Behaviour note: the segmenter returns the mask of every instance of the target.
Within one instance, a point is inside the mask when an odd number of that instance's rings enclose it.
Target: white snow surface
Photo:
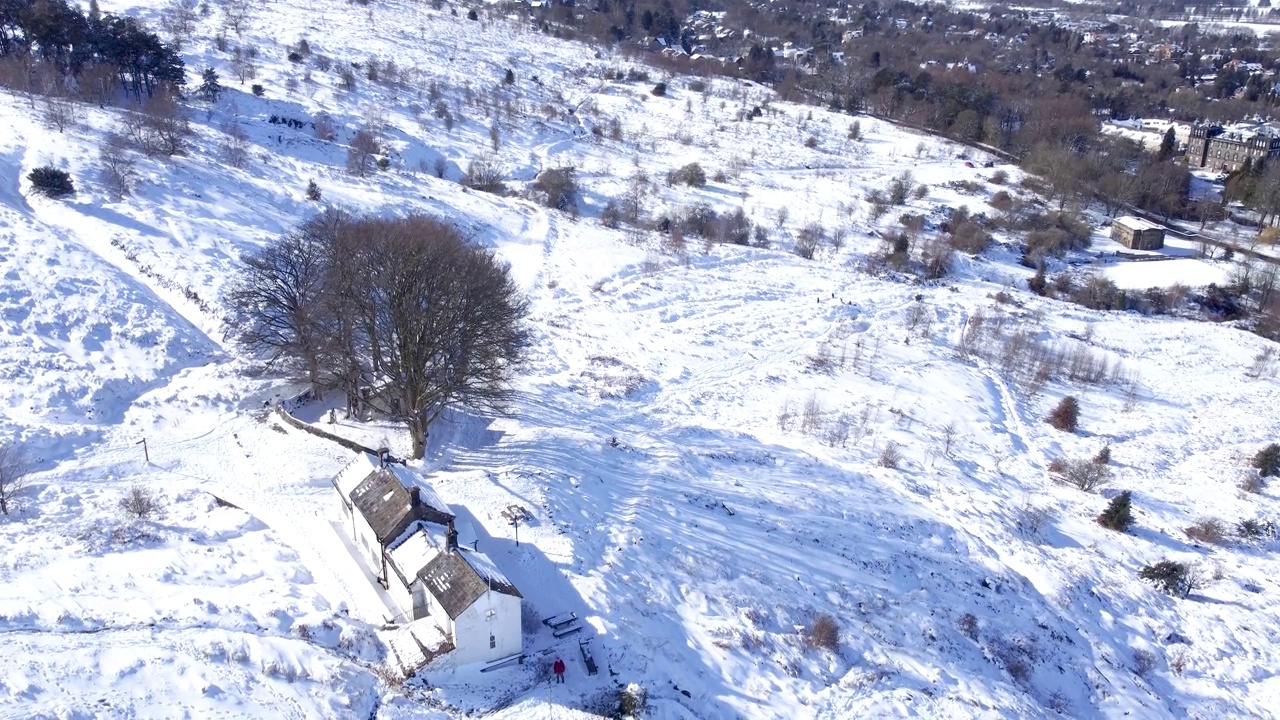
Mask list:
[[[928,214],[964,203],[980,213],[997,187],[972,151],[860,117],[861,141],[847,140],[850,117],[780,102],[759,86],[715,80],[706,95],[671,77],[666,98],[649,95],[650,84],[601,81],[602,70],[630,62],[482,13],[479,22],[404,0],[360,4],[285,0],[259,7],[243,43],[257,45],[261,99],[233,80],[211,16],[185,50],[190,77],[212,64],[230,88],[214,108],[192,103],[193,145],[187,157],[141,160],[137,193],[113,202],[98,179],[97,148],[122,111],[87,108],[65,134],[42,128],[26,99],[1,92],[0,228],[0,432],[20,438],[38,461],[32,489],[0,528],[0,717],[590,718],[630,682],[647,688],[649,718],[1185,718],[1274,717],[1280,698],[1275,544],[1196,545],[1182,530],[1202,518],[1275,518],[1275,490],[1249,495],[1236,488],[1250,456],[1280,434],[1275,373],[1250,372],[1267,341],[1229,326],[1093,311],[1030,295],[1009,252],[956,260],[954,278],[933,285],[868,275],[860,269],[898,213],[873,224],[862,196],[907,169],[930,190],[906,210]],[[404,636],[379,631],[394,611],[339,528],[331,481],[352,453],[283,424],[264,408],[298,392],[224,338],[219,297],[239,258],[319,211],[302,193],[315,177],[328,204],[374,213],[436,212],[503,256],[530,300],[533,344],[511,417],[483,418],[460,409],[434,427],[427,459],[415,464],[529,608],[525,664],[482,674],[475,668],[427,672],[400,690],[375,671]],[[981,310],[1049,341],[1083,343],[1140,379],[1132,399],[1120,382],[1081,387],[1054,382],[1028,396],[1000,369],[956,352],[962,327]],[[702,201],[723,212],[739,207],[769,229],[774,249],[691,245],[683,259],[659,250],[659,237],[605,229],[595,217],[638,167],[655,179],[647,210]],[[487,149],[494,121],[514,189],[548,165],[573,164],[584,187],[581,219],[457,185],[469,158]],[[339,90],[336,74],[287,62],[286,47],[302,37],[337,63],[378,57],[414,71],[412,83]],[[393,167],[361,180],[344,172],[345,141],[365,117],[384,118]],[[1057,457],[1089,457],[1110,444],[1114,481],[1087,494],[1051,481],[1046,466]],[[1166,557],[1197,563],[1206,582],[1186,599],[1163,595],[1136,577],[1139,567]],[[849,229],[847,244],[806,261],[789,252],[795,231],[812,221]],[[79,192],[59,202],[31,194],[26,173],[45,162],[71,171]],[[407,435],[394,425],[343,421],[335,430],[402,455]],[[1119,489],[1133,490],[1136,529],[1114,534],[1093,521]],[[116,504],[135,485],[160,495],[162,511],[143,522],[125,522]],[[336,118],[337,142],[266,122],[274,114],[311,120],[322,109]],[[220,150],[226,123],[240,124],[253,145],[244,169],[226,168]],[[1080,397],[1082,430],[1061,434],[1042,420],[1064,394]],[[665,171],[697,160],[714,180],[699,190],[665,187]],[[806,646],[802,629],[829,613],[841,631],[836,651]],[[534,618],[576,611],[586,630],[557,642]],[[461,117],[451,133],[430,111],[430,79]],[[1140,285],[1169,285],[1178,260],[1142,264]],[[157,19],[161,4],[103,1],[103,10]],[[854,430],[844,443],[802,429],[843,419]],[[556,656],[570,663],[567,684],[550,684],[548,666]],[[297,410],[324,428],[332,398]],[[825,347],[845,360],[826,373],[810,361]],[[586,638],[601,673],[587,676],[577,641]],[[516,528],[500,515],[512,504],[532,515]],[[591,135],[617,117],[624,139]],[[889,442],[902,450],[897,468],[881,466]],[[920,304],[928,331],[906,327]],[[446,158],[446,179],[422,170]],[[736,119],[761,104],[761,118]]]

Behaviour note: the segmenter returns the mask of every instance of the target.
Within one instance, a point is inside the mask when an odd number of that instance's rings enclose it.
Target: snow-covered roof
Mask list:
[[[353,459],[344,467],[334,479],[333,483],[340,494],[344,497],[349,498],[352,491],[366,478],[373,472],[378,469],[379,463],[377,458],[367,453],[357,453]]]
[[[1122,216],[1115,219],[1112,223],[1122,225],[1136,231],[1142,231],[1162,229],[1162,225],[1132,216]]]
[[[419,521],[410,526],[403,535],[390,545],[388,551],[392,564],[407,586],[443,551],[446,545],[444,527],[433,523]]]

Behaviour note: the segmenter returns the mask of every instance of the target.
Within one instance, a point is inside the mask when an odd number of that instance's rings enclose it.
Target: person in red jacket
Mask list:
[[[556,677],[556,683],[564,683],[564,675],[566,667],[562,659],[557,658],[553,665],[553,671]]]

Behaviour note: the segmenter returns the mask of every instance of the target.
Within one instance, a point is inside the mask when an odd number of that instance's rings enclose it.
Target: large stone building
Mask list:
[[[1113,219],[1111,234],[1112,239],[1132,249],[1139,250],[1156,250],[1163,247],[1164,229],[1160,225],[1138,218],[1130,216],[1124,216]]]
[[[1188,164],[1192,167],[1204,167],[1224,172],[1233,172],[1241,168],[1247,160],[1255,164],[1260,158],[1269,158],[1280,155],[1280,129],[1268,123],[1246,123],[1229,126],[1207,125],[1197,125],[1191,129],[1187,152]]]

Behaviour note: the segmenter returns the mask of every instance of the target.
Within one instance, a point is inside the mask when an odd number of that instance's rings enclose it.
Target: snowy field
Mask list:
[[[193,148],[172,162],[141,158],[137,192],[114,202],[99,179],[98,148],[120,112],[86,107],[65,134],[43,128],[24,97],[1,94],[0,221],[0,431],[19,436],[40,460],[32,492],[0,529],[0,717],[589,718],[629,682],[647,688],[650,718],[1186,718],[1273,717],[1280,702],[1276,557],[1272,544],[1197,545],[1182,530],[1200,519],[1275,519],[1276,496],[1236,488],[1249,456],[1280,437],[1275,366],[1255,361],[1269,343],[1228,326],[1087,310],[1031,295],[1010,252],[956,260],[954,277],[929,285],[861,270],[904,210],[936,219],[946,206],[985,212],[992,193],[1017,184],[998,186],[973,152],[866,117],[851,141],[851,117],[783,103],[753,84],[660,77],[629,83],[604,78],[605,70],[634,68],[628,61],[488,16],[476,21],[400,0],[368,5],[282,0],[259,9],[241,43],[258,46],[257,78],[240,85],[212,40],[218,19],[206,18],[184,51],[192,84],[202,66],[215,66],[229,89],[214,107],[192,102]],[[240,257],[319,211],[303,194],[314,177],[328,206],[390,214],[424,211],[446,215],[505,258],[531,302],[533,345],[512,417],[495,419],[456,413],[435,429],[422,471],[540,617],[571,610],[586,620],[600,674],[586,675],[573,638],[557,642],[544,630],[526,635],[527,664],[495,672],[430,672],[401,691],[385,684],[387,605],[333,526],[330,480],[350,453],[280,422],[264,409],[299,389],[268,374],[224,339],[218,298]],[[648,174],[645,213],[702,202],[723,213],[739,207],[769,231],[772,247],[664,247],[659,236],[603,228],[599,212],[634,186],[638,170]],[[1084,349],[1122,368],[1110,383],[1025,385],[998,363],[957,349],[964,328],[978,315],[1046,343]],[[499,157],[517,191],[543,167],[574,165],[584,188],[580,218],[458,185],[470,159],[491,149],[496,125]],[[1116,283],[1135,288],[1207,281],[1231,266],[1183,258],[1105,266]],[[345,172],[346,141],[364,123],[379,124],[392,149],[390,169],[361,179]],[[1187,599],[1167,597],[1136,578],[1139,567],[1166,557],[1198,563],[1206,582]],[[1052,459],[1090,457],[1110,445],[1114,480],[1087,494],[1049,479]],[[410,78],[340,89],[337,73],[314,67],[319,54],[341,61],[393,60]],[[907,169],[928,193],[873,223],[864,197]],[[31,194],[26,173],[45,162],[71,171],[78,194],[61,202]],[[847,243],[806,261],[790,252],[796,233],[810,222],[847,230]],[[115,513],[120,496],[137,484],[161,493],[165,507],[151,522],[128,524]],[[1092,521],[1120,489],[1133,490],[1136,530],[1121,536]],[[343,423],[334,430],[361,441],[405,449],[408,437],[394,425]],[[1042,420],[1064,394],[1081,398],[1081,431],[1061,434]],[[838,651],[805,647],[802,629],[823,612],[838,621]],[[268,121],[272,115],[311,120],[324,111],[339,129],[333,142]],[[705,189],[667,187],[665,173],[693,161],[708,170]],[[252,147],[242,169],[225,166],[226,128],[241,127]],[[515,503],[533,513],[516,538],[499,511]],[[109,2],[102,9],[156,19],[159,5]],[[304,36],[314,52],[310,70],[284,56]],[[432,111],[431,82],[456,117],[451,130]],[[567,684],[551,685],[546,667],[558,655],[570,663]],[[332,397],[296,411],[324,427]]]

